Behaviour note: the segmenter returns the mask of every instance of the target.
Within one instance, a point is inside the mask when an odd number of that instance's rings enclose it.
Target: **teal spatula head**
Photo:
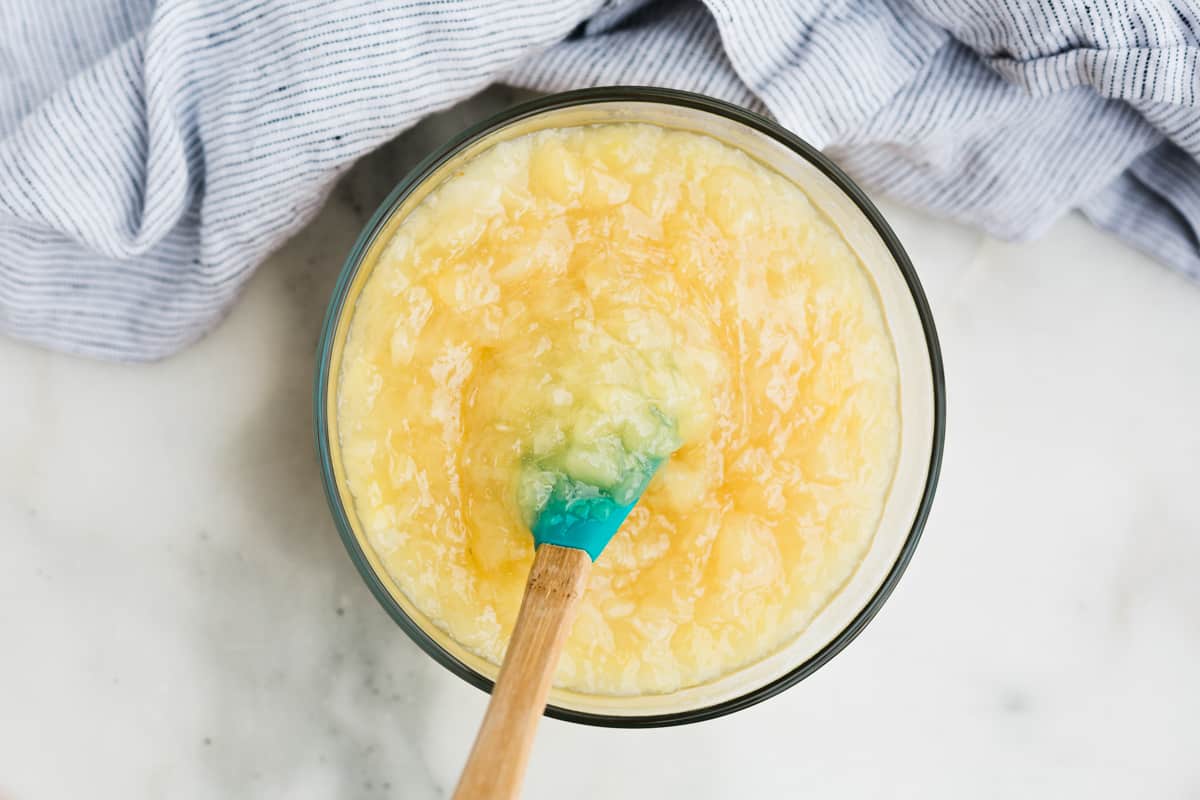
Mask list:
[[[664,461],[681,445],[676,422],[647,399],[628,393],[636,399],[603,418],[603,425],[591,421],[573,425],[547,419],[546,423],[556,425],[554,436],[544,436],[555,444],[524,457],[518,492],[518,504],[537,545],[547,543],[584,550],[595,560],[621,526]]]
[[[536,547],[546,543],[585,550],[594,561],[607,545],[635,505],[663,459],[659,458],[637,456],[633,467],[616,487],[603,488],[561,472],[556,473],[549,496],[537,514],[531,527]]]

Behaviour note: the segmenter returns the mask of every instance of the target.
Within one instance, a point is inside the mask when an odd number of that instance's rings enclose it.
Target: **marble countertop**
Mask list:
[[[948,378],[949,428],[941,486],[917,556],[889,603],[861,637],[818,674],[773,700],[720,720],[672,730],[615,731],[544,721],[526,786],[528,798],[685,797],[689,799],[792,796],[829,798],[1200,797],[1200,503],[1200,289],[1071,216],[1035,243],[1009,244],[883,201],[921,274],[939,326]],[[330,522],[312,447],[310,391],[318,327],[337,271],[362,223],[401,174],[452,130],[512,100],[510,90],[494,90],[413,130],[357,166],[340,182],[320,216],[261,269],[224,324],[197,345],[165,362],[140,367],[93,363],[0,339],[0,797],[9,800],[64,798],[437,798],[452,788],[487,698],[428,659],[387,617],[358,578]]]

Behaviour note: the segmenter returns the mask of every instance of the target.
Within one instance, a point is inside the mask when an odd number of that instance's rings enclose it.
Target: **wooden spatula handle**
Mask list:
[[[515,626],[485,715],[454,795],[454,800],[504,800],[518,796],[539,720],[543,713],[560,653],[571,627],[579,601],[586,589],[592,561],[584,550],[542,544],[537,550]]]

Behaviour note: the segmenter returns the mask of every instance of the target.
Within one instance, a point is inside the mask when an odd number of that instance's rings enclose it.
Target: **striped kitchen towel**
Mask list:
[[[423,117],[499,80],[546,90],[617,83],[656,84],[704,92],[762,110],[826,151],[870,188],[1008,238],[1033,237],[1073,207],[1148,254],[1200,278],[1200,5],[1190,0],[414,0],[6,0],[0,4],[0,331],[52,347],[106,359],[145,360],[170,354],[214,326],[257,264],[315,214],[336,177],[353,161]]]

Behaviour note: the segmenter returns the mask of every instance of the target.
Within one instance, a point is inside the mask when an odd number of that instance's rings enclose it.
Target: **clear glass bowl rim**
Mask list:
[[[614,86],[583,89],[548,95],[513,107],[468,128],[420,162],[395,187],[367,223],[350,252],[335,285],[319,339],[314,394],[315,437],[324,488],[336,527],[353,563],[374,596],[403,631],[433,659],[466,682],[488,693],[494,682],[461,662],[431,637],[399,605],[369,563],[351,523],[337,487],[332,458],[327,402],[335,338],[351,287],[369,247],[395,209],[439,167],[474,142],[500,128],[541,113],[597,103],[659,103],[711,113],[739,123],[771,137],[817,168],[851,199],[879,235],[905,280],[923,328],[933,381],[934,418],[931,455],[924,489],[910,530],[897,557],[877,591],[841,632],[811,657],[783,675],[740,696],[708,706],[676,712],[637,716],[599,714],[548,705],[545,714],[556,719],[603,727],[640,728],[672,726],[710,720],[757,704],[786,690],[820,669],[857,637],[890,596],[911,559],[930,512],[940,472],[945,434],[945,383],[939,340],[925,294],[909,257],[879,210],[841,169],[809,143],[765,117],[735,105],[700,94],[656,87]]]

